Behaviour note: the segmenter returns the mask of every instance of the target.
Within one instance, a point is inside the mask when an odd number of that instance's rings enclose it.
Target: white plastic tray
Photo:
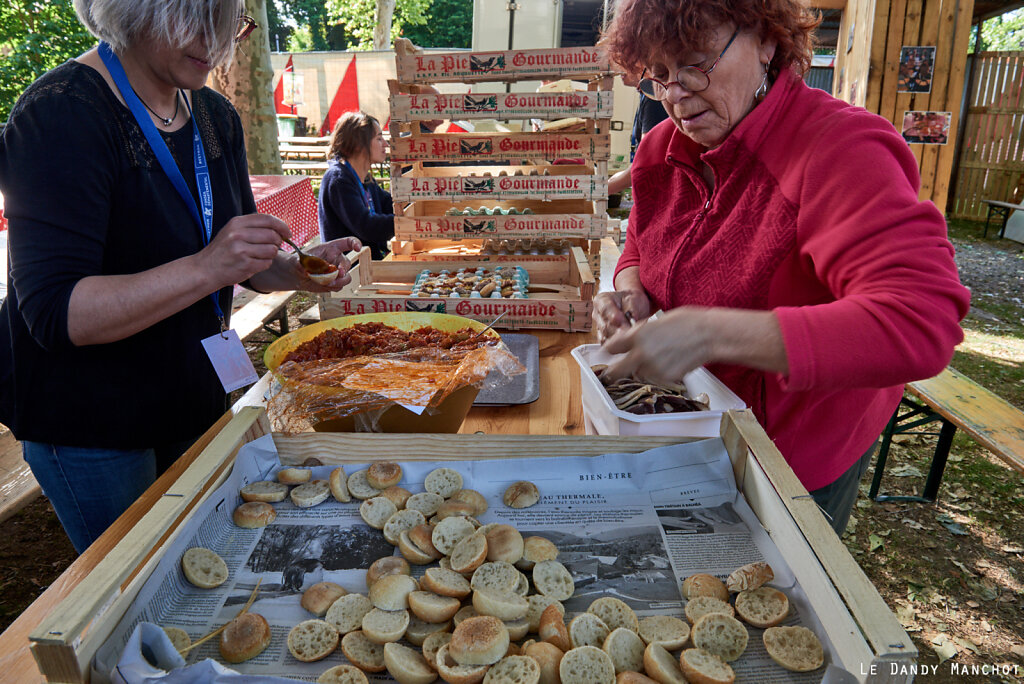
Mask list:
[[[724,410],[747,408],[744,402],[709,372],[703,368],[699,368],[684,376],[684,382],[691,397],[705,392],[710,400],[710,410],[684,413],[636,415],[616,408],[610,396],[591,369],[592,365],[610,363],[617,357],[603,350],[599,344],[587,344],[575,348],[570,352],[580,366],[582,391],[582,403],[586,420],[586,433],[597,435],[719,437],[721,416]]]

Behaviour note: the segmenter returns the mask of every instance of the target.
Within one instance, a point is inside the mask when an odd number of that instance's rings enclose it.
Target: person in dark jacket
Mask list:
[[[327,241],[349,236],[356,236],[364,246],[370,247],[373,259],[382,259],[388,252],[387,242],[394,236],[394,211],[391,195],[380,188],[369,173],[372,164],[385,162],[388,144],[384,141],[381,127],[375,118],[362,112],[350,112],[343,115],[335,126],[328,155],[329,166],[323,178],[319,195],[318,210],[321,239]]]

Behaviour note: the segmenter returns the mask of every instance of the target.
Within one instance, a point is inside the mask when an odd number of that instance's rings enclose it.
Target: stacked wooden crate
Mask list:
[[[429,54],[398,49],[396,81],[391,82],[391,191],[395,204],[395,238],[388,262],[359,261],[359,281],[348,294],[370,296],[376,304],[362,312],[405,309],[445,311],[488,321],[507,309],[500,327],[559,327],[566,330],[589,330],[595,272],[600,264],[600,239],[607,234],[607,176],[612,108],[612,83],[607,58],[594,47]],[[463,297],[402,297],[420,270],[491,268],[515,264],[530,272],[530,290],[526,299],[486,299]],[[564,120],[568,117],[580,119],[570,133],[555,125],[537,132],[477,133],[421,133],[420,122],[438,120]],[[452,94],[425,92],[420,86],[442,83],[487,83],[565,79],[587,81],[587,90],[567,92],[484,92]],[[358,313],[359,303],[343,294],[329,298],[323,315]]]

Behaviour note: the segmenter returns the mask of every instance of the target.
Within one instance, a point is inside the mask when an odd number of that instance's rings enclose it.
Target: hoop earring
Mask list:
[[[761,85],[755,90],[754,97],[755,103],[759,103],[765,99],[768,91],[768,86],[767,82],[769,66],[768,64],[764,64],[764,75]]]

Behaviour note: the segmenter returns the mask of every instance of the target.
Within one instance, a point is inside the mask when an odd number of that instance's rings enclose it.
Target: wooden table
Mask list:
[[[0,668],[4,681],[23,683],[44,682],[29,648],[28,636],[59,603],[114,547],[122,538],[163,495],[239,409],[261,403],[271,380],[268,373],[255,385],[181,458],[165,473],[30,606],[0,636]],[[532,331],[540,339],[540,398],[531,404],[509,407],[478,407],[471,410],[460,433],[482,432],[488,434],[584,434],[578,366],[570,355],[571,348],[597,340],[593,333],[569,333],[553,331]],[[602,240],[602,273],[612,274],[619,252],[610,239]],[[606,275],[600,289],[610,289],[610,276]]]

